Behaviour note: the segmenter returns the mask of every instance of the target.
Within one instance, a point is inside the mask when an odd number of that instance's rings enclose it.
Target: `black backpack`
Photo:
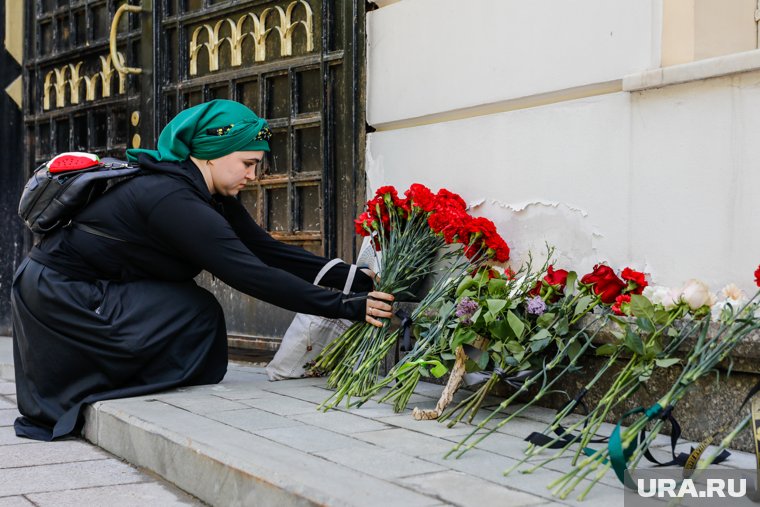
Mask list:
[[[115,185],[141,173],[139,166],[115,159],[109,158],[99,160],[93,154],[94,160],[89,167],[82,167],[82,157],[66,157],[68,155],[86,155],[84,154],[63,154],[37,168],[23,189],[19,204],[18,214],[33,233],[45,234],[69,223],[75,215],[96,198],[106,192]],[[51,162],[58,162],[51,172]],[[70,167],[66,167],[67,161]]]

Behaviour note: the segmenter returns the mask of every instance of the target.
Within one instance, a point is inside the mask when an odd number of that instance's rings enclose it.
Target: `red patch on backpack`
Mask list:
[[[99,166],[99,161],[86,156],[69,154],[65,154],[59,156],[52,160],[48,169],[51,174],[84,169]]]

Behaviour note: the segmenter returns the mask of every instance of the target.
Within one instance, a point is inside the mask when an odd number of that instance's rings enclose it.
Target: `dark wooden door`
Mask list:
[[[24,69],[28,92],[25,107],[27,172],[57,152],[79,150],[122,158],[127,147],[154,147],[158,132],[179,110],[216,97],[240,101],[270,121],[272,151],[259,169],[259,177],[239,197],[255,219],[280,240],[294,243],[321,255],[351,259],[355,250],[352,221],[364,192],[363,161],[365,127],[363,107],[364,1],[331,0],[234,1],[204,0],[143,0],[127,7],[114,0],[36,0],[27,6],[27,57]],[[293,315],[250,298],[204,274],[198,281],[216,294],[225,309],[231,344],[236,347],[275,348]]]

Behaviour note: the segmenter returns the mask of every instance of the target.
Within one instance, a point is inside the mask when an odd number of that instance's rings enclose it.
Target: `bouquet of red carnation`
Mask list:
[[[485,218],[474,218],[466,212],[467,205],[460,196],[443,188],[436,194],[422,184],[412,184],[401,198],[393,186],[382,186],[367,203],[366,209],[355,221],[356,233],[371,238],[376,250],[382,252],[382,276],[375,290],[396,295],[408,293],[410,288],[435,270],[436,256],[447,245],[461,245],[471,264],[478,266],[492,260],[503,262],[509,258],[509,248],[504,240],[499,236],[493,223]],[[336,389],[335,400],[328,408],[339,402],[345,396],[365,396],[370,393],[377,380],[382,362],[398,338],[399,330],[391,333],[387,322],[380,328],[367,323],[357,323],[325,348],[316,360],[315,369],[319,371],[329,371],[328,385]],[[442,289],[436,286],[431,292]]]

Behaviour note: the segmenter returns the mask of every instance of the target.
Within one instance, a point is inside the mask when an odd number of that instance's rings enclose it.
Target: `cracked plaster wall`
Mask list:
[[[760,129],[760,71],[629,93],[599,88],[598,95],[579,98],[561,92],[573,86],[597,86],[601,80],[619,79],[647,68],[658,68],[661,1],[542,0],[534,2],[476,0],[465,10],[454,0],[403,0],[368,14],[368,122],[379,129],[367,138],[366,165],[368,193],[385,183],[405,188],[414,181],[459,192],[472,205],[473,213],[491,218],[512,246],[513,262],[521,262],[529,251],[543,253],[545,241],[556,246],[559,264],[585,273],[597,261],[644,270],[659,284],[678,286],[693,276],[705,280],[715,290],[732,281],[749,291],[753,288],[752,273],[760,261],[760,158],[756,149]],[[467,113],[467,108],[552,92],[550,103]],[[452,120],[444,114],[464,110]]]
[[[760,261],[760,158],[756,148],[760,133],[760,117],[753,112],[760,110],[760,72],[755,72],[633,93],[622,92],[538,107],[429,125],[372,133],[367,146],[367,179],[370,192],[384,183],[404,188],[417,181],[436,189],[446,187],[458,192],[470,203],[474,214],[491,218],[512,246],[514,263],[523,260],[529,251],[542,253],[544,241],[556,246],[559,264],[584,272],[601,260],[619,268],[629,266],[649,272],[655,282],[676,287],[692,276],[705,280],[715,290],[732,281],[749,291],[753,288],[752,272]]]

